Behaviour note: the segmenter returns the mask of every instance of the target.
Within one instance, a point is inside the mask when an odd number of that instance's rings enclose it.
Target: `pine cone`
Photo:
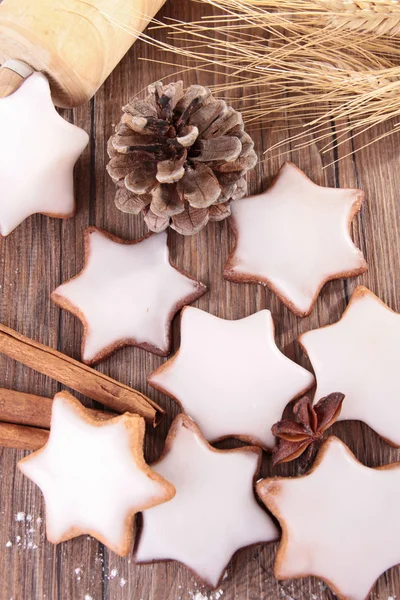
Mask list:
[[[145,101],[134,99],[123,108],[123,116],[108,144],[108,152],[111,159],[107,167],[108,172],[117,186],[115,201],[117,207],[124,212],[138,214],[142,212],[148,228],[157,233],[170,226],[182,235],[189,235],[199,232],[210,220],[221,221],[230,215],[229,201],[242,198],[247,192],[247,185],[244,176],[257,162],[253,141],[245,131],[241,114],[221,100],[215,99],[207,88],[194,84],[185,91],[180,81],[163,86],[161,81],[148,87],[149,94]]]

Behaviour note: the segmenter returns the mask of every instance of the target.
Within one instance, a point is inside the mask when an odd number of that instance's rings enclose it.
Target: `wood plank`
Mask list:
[[[212,594],[203,588],[189,571],[176,563],[162,563],[151,566],[135,566],[130,560],[117,557],[92,538],[84,537],[54,547],[44,540],[44,505],[39,491],[16,470],[16,463],[25,453],[3,448],[0,452],[0,600],[84,600],[218,600],[311,600],[327,600],[334,597],[324,584],[312,578],[278,583],[272,573],[275,545],[263,545],[239,551],[230,564],[220,592]],[[260,162],[249,178],[250,192],[259,192],[268,184],[284,158],[292,159],[316,182],[325,185],[358,186],[367,192],[365,204],[353,227],[354,239],[367,256],[369,272],[357,279],[331,282],[325,286],[311,315],[304,319],[297,319],[270,293],[260,286],[238,285],[224,281],[221,274],[234,238],[227,222],[211,224],[197,236],[186,239],[171,231],[170,246],[174,263],[208,285],[210,290],[195,305],[223,318],[241,318],[265,307],[271,309],[276,325],[277,344],[288,356],[308,368],[310,364],[295,340],[299,333],[335,321],[340,317],[355,286],[360,283],[367,285],[395,310],[400,311],[400,218],[398,152],[400,133],[360,150],[354,157],[345,158],[335,166],[327,166],[334,158],[333,153],[323,154],[317,143],[298,154],[288,146],[286,156]],[[105,171],[107,140],[120,116],[120,108],[132,96],[173,69],[164,65],[138,60],[144,57],[159,59],[164,56],[155,49],[140,42],[135,45],[91,102],[65,116],[89,132],[92,140],[76,168],[77,216],[65,222],[37,215],[28,219],[7,240],[0,240],[0,321],[79,360],[82,329],[80,323],[67,312],[59,310],[50,300],[50,293],[58,284],[76,274],[83,265],[83,231],[89,224],[99,226],[128,239],[136,239],[147,231],[140,218],[122,214],[113,206],[114,186]],[[163,360],[139,349],[125,348],[99,365],[100,371],[143,392],[167,410],[167,416],[158,430],[149,432],[146,443],[146,457],[151,461],[160,454],[169,425],[178,411],[176,403],[147,386],[146,377]],[[340,423],[333,429],[366,464],[373,466],[400,459],[400,452],[388,446],[366,426],[359,423]],[[0,386],[50,397],[62,386],[10,360],[0,357]],[[160,16],[191,20],[201,18],[201,4],[187,0],[175,0],[167,3]],[[400,593],[400,569],[396,567],[381,577],[374,591],[374,600],[385,600]],[[267,127],[253,133],[259,153],[285,135]],[[288,465],[272,471],[269,457],[264,455],[262,474],[295,474],[297,466]],[[194,73],[184,75],[185,83],[201,82],[206,85],[216,81],[213,75]],[[355,139],[355,148],[361,148],[372,138],[370,133]],[[179,322],[174,322],[174,350],[179,346]],[[338,152],[343,157],[352,147],[348,141]],[[378,135],[390,129],[390,123],[379,127]],[[153,34],[165,40],[165,32],[158,31]],[[220,447],[232,447],[235,442],[224,442]]]

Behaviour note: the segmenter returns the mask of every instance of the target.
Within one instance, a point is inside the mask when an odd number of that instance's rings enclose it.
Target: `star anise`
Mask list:
[[[280,440],[273,450],[272,462],[274,466],[282,463],[291,461],[297,458],[307,449],[311,455],[315,446],[322,438],[324,433],[339,417],[341,410],[344,394],[338,393],[332,393],[327,396],[319,400],[315,406],[308,397],[304,397],[297,401],[293,408],[294,419],[284,419],[272,426],[272,433]]]

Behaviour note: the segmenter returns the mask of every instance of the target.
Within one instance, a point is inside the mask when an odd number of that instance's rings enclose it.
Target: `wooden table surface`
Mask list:
[[[17,471],[16,464],[23,452],[3,448],[0,452],[0,600],[15,600],[206,600],[260,599],[271,600],[325,600],[334,596],[320,581],[313,578],[277,583],[272,571],[276,545],[261,545],[240,551],[234,557],[219,591],[212,593],[201,586],[187,569],[175,562],[136,567],[129,558],[120,559],[95,540],[86,536],[55,546],[46,542],[44,532],[44,506],[40,491]],[[264,189],[284,159],[291,159],[316,182],[323,185],[359,187],[365,191],[366,199],[360,214],[355,218],[352,232],[356,243],[363,251],[369,264],[369,272],[358,278],[328,283],[324,288],[310,317],[301,319],[291,314],[277,298],[260,286],[232,284],[222,280],[222,269],[233,243],[229,222],[212,223],[196,237],[184,238],[171,231],[170,240],[173,263],[209,285],[209,291],[195,305],[218,316],[231,319],[241,318],[266,307],[271,310],[275,322],[278,345],[285,354],[306,367],[311,367],[296,341],[299,333],[338,320],[355,286],[361,283],[366,285],[394,310],[400,311],[400,175],[398,152],[400,137],[398,133],[360,151],[323,170],[337,156],[322,154],[317,144],[298,154],[288,146],[286,155],[259,164],[248,178],[252,194]],[[120,117],[120,107],[133,95],[155,80],[173,71],[173,67],[138,60],[142,57],[157,59],[164,57],[155,48],[138,41],[91,102],[64,116],[90,133],[90,144],[76,166],[77,216],[65,221],[35,215],[28,219],[7,239],[0,241],[0,278],[1,322],[69,355],[79,359],[82,328],[76,319],[50,302],[50,293],[59,284],[77,273],[83,264],[83,232],[88,225],[96,225],[126,239],[136,239],[147,231],[141,218],[120,213],[114,206],[114,186],[106,172],[106,143]],[[145,351],[130,347],[118,352],[98,366],[99,370],[148,394],[166,408],[167,416],[157,430],[147,433],[146,457],[151,461],[159,455],[170,423],[178,411],[176,403],[146,386],[146,376],[163,361]],[[337,424],[333,431],[346,442],[360,460],[371,467],[400,459],[400,451],[391,448],[366,426],[356,421]],[[59,384],[8,359],[0,358],[0,386],[50,396],[62,388]],[[381,600],[400,598],[400,570],[398,566],[381,576],[371,597]],[[188,0],[177,0],[168,3],[159,15],[189,20],[200,18],[202,5]],[[259,153],[280,138],[266,126],[253,133]],[[292,465],[272,471],[269,456],[264,455],[262,474],[296,474],[298,467]],[[217,82],[215,76],[192,73],[185,82],[209,84]],[[363,147],[371,138],[364,134],[354,141],[354,149]],[[179,346],[179,319],[174,320],[174,350]],[[339,156],[346,154],[353,148],[349,141],[340,148]],[[373,133],[379,135],[391,128],[389,123]],[[159,31],[154,34],[162,40],[166,32]],[[231,447],[234,443],[225,443],[221,447]]]

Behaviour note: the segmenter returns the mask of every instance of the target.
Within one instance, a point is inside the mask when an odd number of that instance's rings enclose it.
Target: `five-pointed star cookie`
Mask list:
[[[137,562],[146,562],[164,560],[177,560],[183,563],[208,585],[213,588],[217,586],[232,555],[240,548],[253,544],[277,539],[278,533],[274,523],[256,502],[253,490],[254,479],[258,472],[262,454],[258,448],[248,447],[231,450],[216,450],[208,444],[193,421],[185,416],[179,415],[172,424],[162,458],[151,467],[158,473],[172,482],[176,489],[176,496],[170,502],[146,512],[143,516],[143,527],[136,554]]]
[[[291,163],[284,163],[271,187],[262,194],[232,203],[232,222],[236,237],[236,245],[224,270],[224,278],[236,282],[260,283],[268,286],[292,312],[299,316],[305,316],[310,313],[321,289],[326,282],[333,279],[355,276],[364,272],[368,268],[360,250],[355,247],[349,235],[350,223],[362,204],[363,194],[360,190],[327,188],[316,185],[299,169]]]
[[[346,395],[339,420],[362,420],[389,442],[400,447],[400,345],[400,315],[391,310],[369,290],[362,286],[358,286],[352,296],[349,304],[341,319],[337,323],[302,334],[298,339],[309,356],[316,375],[317,382],[316,399],[337,390]]]
[[[83,534],[90,534],[121,556],[126,555],[131,549],[133,534],[133,516],[138,512],[169,500],[174,496],[175,488],[146,464],[143,457],[143,444],[145,428],[144,418],[129,413],[106,421],[96,419],[74,398],[65,391],[55,395],[52,412],[50,439],[43,448],[18,462],[19,469],[40,488],[44,496],[46,505],[46,528],[49,541],[58,543]]]
[[[378,577],[388,569],[400,562],[400,516],[398,502],[400,491],[400,462],[375,469],[362,465],[339,439],[331,436],[323,445],[310,472],[304,476],[292,478],[273,478],[261,480],[256,486],[258,495],[281,524],[283,532],[275,563],[275,577],[280,580],[314,575],[324,580],[342,600],[364,600]]]
[[[171,341],[171,322],[174,316],[184,305],[192,302],[205,293],[206,287],[170,264],[166,233],[154,234],[133,242],[125,241],[95,227],[89,227],[85,232],[85,265],[81,273],[57,288],[51,298],[60,306],[76,315],[84,323],[84,337],[82,347],[83,362],[93,365],[124,345],[134,345],[162,356],[167,356]]]
[[[267,310],[263,310],[246,318],[234,321],[222,319],[192,307],[186,307],[182,313],[181,326],[181,346],[177,354],[152,373],[148,378],[150,385],[172,397],[179,402],[186,413],[196,421],[206,438],[211,441],[226,437],[237,437],[269,449],[275,444],[271,428],[280,418],[287,403],[310,388],[314,382],[312,374],[282,354],[274,342],[274,329],[271,313]]]
[[[76,161],[87,145],[89,138],[86,132],[64,120],[57,112],[52,102],[49,84],[46,78],[40,73],[34,73],[11,95],[0,99],[0,236],[6,236],[16,228],[24,219],[33,214],[40,213],[54,217],[65,218],[73,216],[75,209],[73,182],[73,168]]]

